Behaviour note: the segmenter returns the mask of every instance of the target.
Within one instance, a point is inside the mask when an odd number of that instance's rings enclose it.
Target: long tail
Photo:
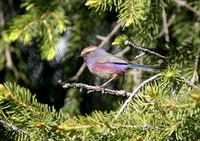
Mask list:
[[[128,68],[135,69],[137,69],[145,71],[152,71],[156,72],[160,71],[164,69],[164,67],[157,66],[143,65],[130,64],[129,63]]]

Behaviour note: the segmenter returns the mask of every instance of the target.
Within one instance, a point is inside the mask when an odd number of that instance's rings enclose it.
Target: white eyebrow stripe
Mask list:
[[[92,51],[96,49],[96,48],[93,47],[93,48],[88,49],[87,52],[90,51]]]
[[[84,50],[83,50],[82,54],[87,54],[85,53],[90,52],[98,48],[94,47],[90,47],[92,48],[87,48]]]

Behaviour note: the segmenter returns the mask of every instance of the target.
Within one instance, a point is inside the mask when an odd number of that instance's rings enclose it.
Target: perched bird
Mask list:
[[[109,53],[104,50],[104,49],[96,47],[97,46],[90,46],[88,47],[83,49],[80,56],[83,57],[84,61],[86,62],[87,66],[91,73],[101,78],[106,79],[110,79],[102,85],[102,87],[106,86],[106,85],[119,76],[124,75],[128,69],[138,69],[146,71],[158,71],[162,68],[158,66],[139,65],[133,64],[120,58]]]

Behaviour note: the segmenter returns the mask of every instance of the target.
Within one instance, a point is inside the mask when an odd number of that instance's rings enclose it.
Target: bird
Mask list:
[[[108,81],[101,85],[101,87],[105,87],[107,85],[112,81],[118,77],[123,75],[130,69],[137,69],[145,71],[160,71],[162,68],[159,66],[140,65],[134,64],[129,62],[114,55],[107,52],[103,49],[96,46],[91,46],[84,48],[81,52],[80,57],[83,57],[84,61],[85,61],[88,68],[91,73],[100,78],[107,79]]]

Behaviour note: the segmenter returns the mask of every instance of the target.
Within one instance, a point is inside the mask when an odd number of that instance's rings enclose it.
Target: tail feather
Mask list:
[[[145,71],[152,71],[157,72],[163,70],[164,68],[159,66],[155,66],[145,65],[139,65],[133,64],[129,64],[128,67],[129,68],[133,69],[137,69]]]

